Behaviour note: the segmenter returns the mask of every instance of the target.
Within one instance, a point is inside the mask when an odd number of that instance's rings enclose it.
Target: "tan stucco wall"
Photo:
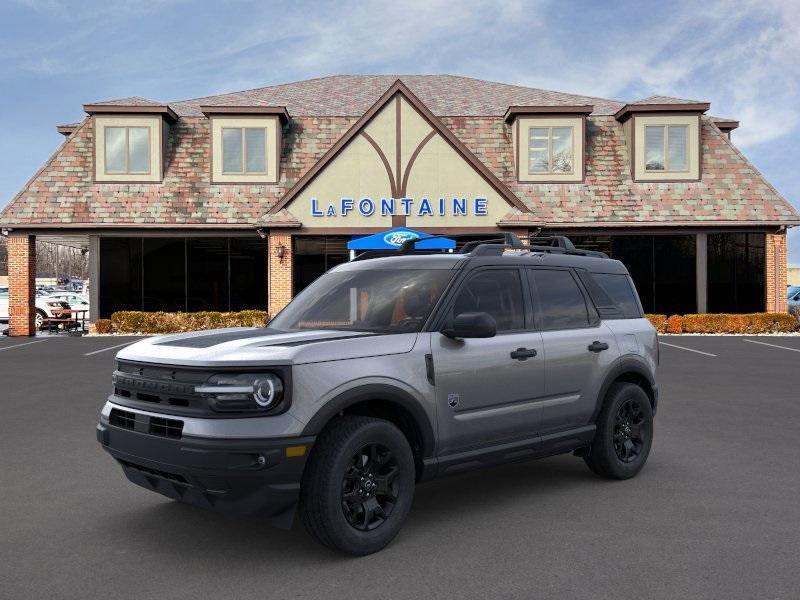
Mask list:
[[[584,145],[583,132],[583,117],[519,117],[519,180],[523,182],[581,182],[583,178]],[[572,127],[573,172],[568,174],[532,174],[528,173],[529,155],[529,130],[534,127]]]
[[[419,145],[434,129],[410,104],[399,96],[384,107],[363,129],[381,149],[389,166],[390,174],[374,147],[362,135],[358,134],[286,208],[306,227],[343,228],[370,227],[391,228],[391,215],[380,216],[380,200],[392,197],[392,178],[401,186],[412,156]],[[510,209],[509,205],[440,134],[436,133],[419,152],[408,174],[405,196],[416,201],[406,222],[409,227],[493,227]],[[453,197],[467,198],[468,214],[452,217]],[[375,204],[375,214],[365,217],[357,210],[361,198],[370,198]],[[337,216],[312,216],[312,199],[316,199],[318,208],[325,212],[330,203],[336,207]],[[434,216],[416,214],[419,203],[423,198],[429,198]],[[340,215],[340,198],[353,198],[354,209],[345,216]],[[474,210],[476,197],[486,199],[487,215],[478,217]],[[400,148],[399,177],[397,159],[398,101],[400,118]],[[438,214],[439,198],[445,198],[446,211],[444,216]],[[396,201],[398,215],[402,205]]]
[[[635,171],[635,179],[639,181],[687,180],[699,180],[699,116],[695,115],[683,116],[638,116],[634,117],[634,146],[636,155],[634,159]],[[688,145],[689,167],[688,171],[670,171],[658,172],[645,170],[645,127],[649,125],[688,125]]]
[[[211,118],[212,142],[212,183],[273,183],[278,181],[278,118],[274,116],[238,117],[216,117]],[[222,129],[227,127],[233,128],[242,127],[266,128],[266,173],[250,174],[241,173],[233,174],[222,174]]]
[[[99,182],[109,181],[142,182],[157,182],[162,180],[163,151],[162,135],[162,117],[121,116],[113,117],[97,116],[94,121],[95,133],[95,180]],[[146,174],[121,174],[117,173],[107,174],[105,170],[105,127],[148,127],[150,138],[150,172]]]

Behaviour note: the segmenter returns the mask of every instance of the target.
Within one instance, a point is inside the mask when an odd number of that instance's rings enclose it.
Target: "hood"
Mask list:
[[[417,333],[389,335],[347,331],[317,330],[286,332],[268,328],[228,328],[155,337],[142,340],[126,347],[116,355],[119,360],[190,366],[259,366],[303,364],[410,352],[416,339]]]

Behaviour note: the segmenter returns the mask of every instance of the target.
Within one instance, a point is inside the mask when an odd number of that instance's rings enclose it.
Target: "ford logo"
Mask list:
[[[383,236],[384,242],[393,246],[400,247],[405,242],[411,239],[415,239],[419,238],[419,235],[413,232],[407,231],[396,231],[394,232],[390,232]]]

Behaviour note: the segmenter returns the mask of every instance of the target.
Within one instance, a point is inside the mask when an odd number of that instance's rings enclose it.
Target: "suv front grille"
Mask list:
[[[179,420],[156,417],[150,417],[149,428],[149,434],[179,439],[181,438],[183,426],[183,421]]]
[[[195,387],[202,384],[207,380],[209,373],[192,370],[182,370],[169,367],[136,365],[120,361],[113,376],[114,394],[122,399],[126,399],[139,403],[145,403],[150,406],[140,408],[160,412],[172,412],[174,407],[178,408],[177,414],[206,414],[210,411],[206,400],[194,391]]]
[[[120,428],[143,433],[148,433],[155,436],[177,439],[181,438],[184,425],[184,421],[176,419],[170,419],[146,415],[116,408],[112,408],[109,417],[109,424]]]
[[[118,427],[131,430],[135,429],[136,414],[135,413],[114,408],[110,411],[109,422],[110,424]]]

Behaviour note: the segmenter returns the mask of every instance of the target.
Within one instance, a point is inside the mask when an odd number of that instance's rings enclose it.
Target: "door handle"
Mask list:
[[[602,351],[607,350],[609,347],[608,343],[598,341],[594,341],[593,343],[588,346],[588,350],[592,352],[598,353]]]
[[[519,348],[517,350],[509,352],[512,359],[523,361],[527,360],[527,358],[534,357],[537,355],[537,351],[535,349]]]

